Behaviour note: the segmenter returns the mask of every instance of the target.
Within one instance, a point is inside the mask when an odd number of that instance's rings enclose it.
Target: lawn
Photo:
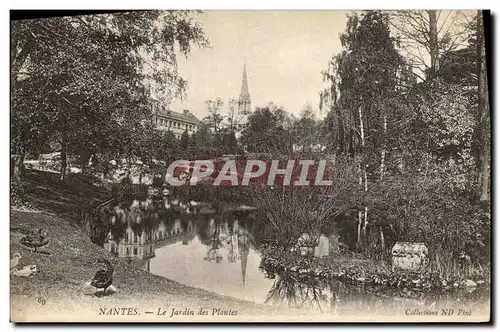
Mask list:
[[[196,321],[205,319],[234,320],[252,320],[271,315],[278,320],[290,311],[218,295],[207,291],[186,286],[174,281],[151,274],[132,265],[127,264],[93,243],[78,224],[75,213],[81,204],[87,204],[94,200],[103,201],[110,197],[106,189],[100,188],[71,179],[65,184],[57,184],[57,175],[39,172],[29,172],[23,181],[26,196],[38,211],[21,211],[15,208],[11,209],[10,255],[21,253],[20,267],[33,264],[37,266],[38,272],[28,277],[10,276],[11,304],[11,321],[50,321],[59,320],[82,321],[136,320],[149,321],[154,320],[169,321],[174,318],[169,318],[173,307],[177,310],[191,309],[197,312],[201,309],[209,309],[209,316],[177,316],[176,320]],[[118,292],[99,297],[94,294],[95,290],[88,292],[89,288],[88,283],[98,268],[95,262],[101,256],[111,261],[115,268],[113,283]],[[44,253],[33,253],[19,242],[23,235],[21,230],[35,230],[42,227],[47,230],[50,240],[49,244],[41,249]],[[137,308],[139,315],[129,315],[114,317],[98,314],[103,308]],[[218,314],[229,310],[237,311],[237,315],[227,316]],[[156,314],[159,308],[168,308],[166,316]],[[154,311],[155,315],[145,313],[145,311]],[[221,309],[212,315],[212,309]]]

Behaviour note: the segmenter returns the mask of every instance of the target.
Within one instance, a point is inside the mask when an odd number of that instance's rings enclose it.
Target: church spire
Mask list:
[[[242,83],[241,90],[238,102],[238,113],[242,115],[248,115],[251,111],[251,102],[250,95],[248,87],[248,83],[246,69],[246,62],[244,65]]]

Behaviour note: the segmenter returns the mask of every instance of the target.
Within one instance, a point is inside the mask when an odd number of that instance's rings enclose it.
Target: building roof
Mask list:
[[[155,107],[154,112],[155,115],[168,118],[171,119],[175,119],[181,121],[188,122],[196,124],[201,124],[201,121],[189,111],[185,112],[176,112],[171,110],[167,110],[165,106],[163,106],[161,102],[159,100],[152,98],[150,98],[151,101],[156,102],[156,103],[161,105],[159,108]]]
[[[186,114],[169,110],[165,111],[155,112],[156,115],[164,117],[171,119],[175,119],[181,121],[193,123],[197,124],[201,124],[201,121],[197,118],[191,113],[190,112]]]

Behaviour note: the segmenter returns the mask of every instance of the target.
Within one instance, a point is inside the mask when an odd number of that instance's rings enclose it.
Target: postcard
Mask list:
[[[411,10],[321,11],[152,10],[103,12],[22,18],[23,11],[11,11],[10,321],[15,322],[489,322],[491,315],[491,134],[488,78],[491,46],[490,19],[488,11]]]

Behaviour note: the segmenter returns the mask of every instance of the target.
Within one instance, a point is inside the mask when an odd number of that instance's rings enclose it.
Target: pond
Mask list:
[[[255,242],[248,230],[236,220],[232,224],[231,230],[228,222],[216,224],[213,219],[208,222],[202,222],[195,224],[192,237],[186,241],[179,240],[175,242],[166,244],[158,244],[155,254],[150,263],[150,272],[181,282],[187,285],[204,289],[220,294],[239,298],[259,303],[263,303],[269,290],[272,286],[273,280],[267,278],[259,269],[261,258],[259,251],[255,247]],[[206,228],[206,233],[216,235],[203,242],[198,227]]]
[[[228,213],[217,213],[209,208],[199,205],[195,213],[187,207],[176,201],[165,201],[154,204],[150,201],[134,203],[131,209],[126,213],[118,208],[104,247],[123,259],[152,273],[184,284],[220,294],[263,304],[293,307],[337,314],[343,314],[355,312],[366,314],[380,314],[381,310],[391,314],[411,315],[406,309],[426,310],[430,312],[443,308],[454,308],[465,310],[472,310],[477,307],[477,303],[486,303],[489,299],[489,289],[483,288],[456,291],[445,294],[438,292],[425,292],[415,289],[405,289],[381,287],[369,287],[362,284],[351,285],[336,281],[327,281],[312,278],[305,282],[296,278],[293,274],[281,273],[271,278],[260,268],[262,255],[260,249],[265,234],[247,207],[234,208]],[[189,213],[179,213],[180,209]]]

